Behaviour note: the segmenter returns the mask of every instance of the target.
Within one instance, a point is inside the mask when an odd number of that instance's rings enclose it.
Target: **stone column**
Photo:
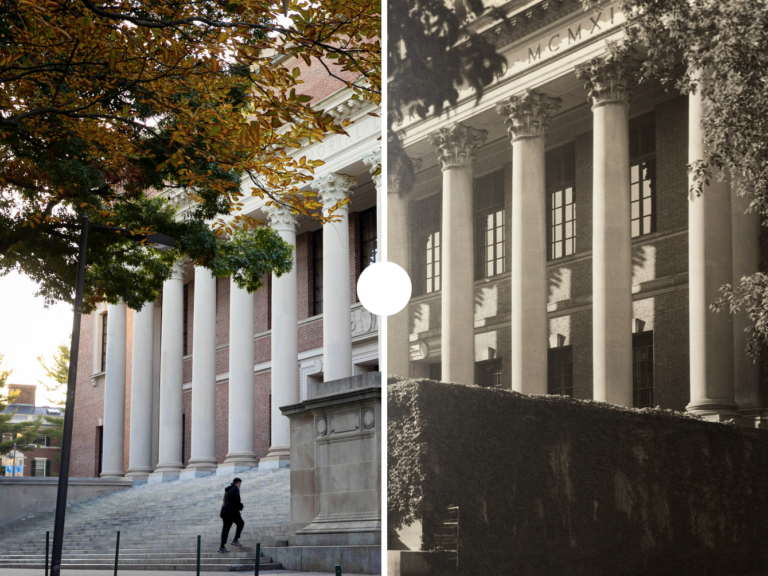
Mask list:
[[[102,477],[122,477],[124,473],[123,463],[124,458],[125,414],[126,371],[126,305],[122,303],[108,305],[106,365],[104,400],[103,444]]]
[[[387,207],[384,195],[385,191],[381,187],[381,173],[382,167],[381,148],[372,153],[362,156],[363,163],[368,166],[377,192],[376,217],[377,226],[376,249],[376,262],[386,261],[387,246],[383,234],[383,224],[386,220],[386,213]]]
[[[149,478],[150,483],[168,481],[178,479],[182,466],[182,425],[183,355],[183,266],[178,262],[174,264],[171,278],[164,283],[162,305],[162,319],[160,385],[159,463]]]
[[[474,384],[474,301],[473,166],[476,148],[482,145],[487,138],[487,132],[455,123],[436,131],[429,136],[430,143],[438,148],[438,160],[442,167],[443,181],[441,240],[442,239],[441,317],[442,381]]]
[[[228,450],[225,462],[220,465],[217,470],[218,475],[236,474],[257,466],[257,461],[254,450],[254,405],[255,401],[254,376],[254,295],[239,287],[232,279],[230,285],[230,330],[229,353],[229,405]]]
[[[268,456],[260,460],[258,468],[269,468],[288,467],[290,460],[290,421],[279,409],[284,406],[294,405],[299,402],[298,383],[298,316],[297,307],[298,297],[295,246],[296,242],[296,217],[289,208],[279,205],[265,207],[271,225],[280,235],[283,240],[294,247],[294,264],[292,270],[279,277],[273,274],[272,278],[271,321],[271,444]]]
[[[148,302],[139,310],[134,310],[133,331],[132,366],[129,458],[129,467],[126,475],[136,480],[145,480],[152,471],[152,426],[153,404],[153,358],[154,336],[154,302]]]
[[[551,117],[558,112],[562,101],[529,90],[522,95],[512,97],[497,105],[497,112],[505,118],[512,145],[513,166],[512,171],[512,283],[511,287],[512,307],[511,311],[512,327],[512,390],[530,394],[547,394],[547,352],[548,348],[547,291],[547,216],[545,168],[545,138]]]
[[[399,265],[411,275],[413,271],[410,266],[411,241],[410,216],[410,207],[408,197],[409,190],[404,189],[401,171],[408,168],[401,168],[401,162],[405,161],[390,155],[387,176],[386,220],[387,230],[387,260]],[[387,331],[380,330],[380,334],[386,334],[387,342],[387,374],[410,377],[410,341],[409,309],[407,305],[402,311],[387,318]],[[413,172],[420,170],[422,159],[406,159],[411,161]]]
[[[324,358],[324,380],[329,381],[352,376],[352,353],[350,319],[351,310],[349,240],[348,205],[342,205],[333,214],[335,221],[327,223],[323,226],[323,330]],[[313,186],[319,191],[325,214],[338,203],[347,199],[351,193],[351,188],[357,184],[357,180],[338,174],[332,173],[315,180]]]
[[[738,286],[742,278],[758,272],[760,256],[759,236],[761,227],[759,214],[755,211],[748,211],[752,197],[738,194],[738,180],[734,178],[731,188],[732,220],[733,285]],[[758,418],[761,411],[760,390],[760,364],[753,361],[746,351],[748,336],[745,330],[751,323],[745,311],[741,311],[733,316],[734,346],[734,386],[735,400],[743,417],[753,419]],[[724,310],[721,314],[727,314]]]
[[[217,470],[217,462],[215,452],[216,427],[215,423],[216,393],[216,315],[217,279],[205,267],[195,266],[192,366],[191,446],[190,459],[181,477],[192,478],[209,475]]]
[[[628,108],[634,81],[633,70],[624,59],[607,57],[594,59],[577,69],[577,77],[586,81],[593,113],[593,234],[592,239],[593,331],[593,399],[627,407],[633,406],[632,326],[632,264]]]
[[[727,178],[720,181],[719,171],[713,169],[709,185],[704,185],[702,195],[689,194],[689,288],[690,310],[690,375],[691,397],[687,410],[712,420],[726,420],[737,416],[738,407],[734,395],[734,343],[733,324],[729,313],[714,313],[708,308],[719,296],[719,287],[733,281],[731,191]],[[699,91],[689,94],[689,164],[704,159],[706,150],[701,123],[707,106]]]

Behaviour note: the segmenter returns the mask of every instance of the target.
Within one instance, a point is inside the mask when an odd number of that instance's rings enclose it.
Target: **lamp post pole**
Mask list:
[[[51,576],[60,576],[61,566],[69,471],[74,410],[75,394],[83,297],[87,242],[90,225],[88,217],[84,216],[82,220],[79,248],[73,325],[71,341],[67,388],[59,478],[56,504],[53,543],[51,557]]]

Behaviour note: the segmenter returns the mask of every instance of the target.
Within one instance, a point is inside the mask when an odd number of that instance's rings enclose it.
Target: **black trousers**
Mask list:
[[[236,524],[236,532],[234,540],[238,540],[240,537],[244,526],[244,522],[240,514],[238,512],[237,516],[228,516],[223,519],[223,525],[221,537],[221,548],[225,547],[232,524]]]

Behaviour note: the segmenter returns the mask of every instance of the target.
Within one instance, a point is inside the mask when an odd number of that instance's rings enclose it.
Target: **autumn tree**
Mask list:
[[[238,212],[246,194],[289,205],[299,214],[321,219],[320,205],[312,193],[299,193],[320,163],[297,155],[298,149],[344,131],[344,124],[309,105],[312,95],[304,92],[298,62],[325,67],[329,75],[360,98],[380,101],[380,5],[378,0],[330,0],[319,5],[297,0],[288,0],[280,6],[254,0],[166,2],[143,0],[10,0],[0,4],[0,275],[17,268],[37,282],[46,301],[72,301],[77,250],[78,223],[85,214],[95,223],[127,229],[139,234],[157,230],[175,237],[177,250],[163,253],[116,234],[93,234],[89,240],[85,303],[86,314],[99,300],[122,300],[135,309],[155,298],[174,261],[184,255],[219,277],[231,275],[239,285],[253,291],[267,272],[282,273],[291,267],[291,248],[269,229]],[[187,192],[195,205],[180,218],[165,196],[178,190]]]
[[[18,392],[10,393],[6,390],[7,384],[12,370],[2,368],[4,356],[0,353],[0,454],[7,454],[13,450],[15,443],[19,451],[24,450],[26,446],[31,444],[35,441],[38,430],[42,423],[40,418],[18,422],[12,422],[16,409],[7,410],[12,404],[13,400],[18,396]],[[11,436],[6,441],[7,435]]]

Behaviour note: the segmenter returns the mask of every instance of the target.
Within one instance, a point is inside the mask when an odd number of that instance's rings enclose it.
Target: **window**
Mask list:
[[[648,407],[653,407],[653,331],[646,331],[633,334],[633,406],[637,408]]]
[[[13,440],[15,436],[15,433],[3,433],[2,436],[2,442],[9,442]]]
[[[635,238],[655,231],[655,193],[656,181],[655,116],[653,112],[630,121],[629,129],[630,145],[631,236]]]
[[[489,360],[481,361],[475,363],[475,383],[479,386],[489,388],[502,388],[502,366],[501,357]]]
[[[101,338],[101,354],[100,371],[105,373],[106,367],[107,345],[107,328],[108,314],[104,313],[102,316],[102,324],[101,329],[102,333]]]
[[[313,266],[314,288],[314,298],[313,303],[314,315],[322,314],[323,310],[323,228],[313,233]]]
[[[360,243],[361,265],[361,272],[371,264],[375,263],[377,255],[377,221],[376,206],[360,213]]]
[[[420,295],[441,291],[441,271],[442,249],[441,226],[441,206],[442,194],[436,194],[425,199],[414,202],[413,206],[411,223],[413,236],[415,240],[413,256],[414,270],[411,276],[414,283],[414,294]]]
[[[555,259],[574,254],[576,250],[576,213],[575,190],[575,145],[571,143],[546,153],[546,184],[548,211],[549,247],[549,259]]]
[[[183,355],[187,356],[188,352],[188,318],[189,296],[189,284],[184,284],[183,289]]]
[[[441,235],[440,230],[424,236],[421,244],[423,248],[425,257],[424,272],[425,287],[424,292],[427,293],[435,292],[440,290],[441,270]]]
[[[563,395],[573,397],[573,361],[572,346],[563,346],[548,349],[548,394],[557,395]]]
[[[50,475],[49,463],[47,459],[37,458],[33,462],[32,476],[42,477],[46,477]]]
[[[35,444],[39,446],[50,446],[48,438],[44,435],[37,435],[36,439]]]
[[[504,174],[502,169],[491,174],[477,179],[474,188],[474,199],[476,215],[475,230],[476,234],[475,243],[477,250],[475,259],[476,271],[476,279],[487,278],[503,273],[505,268],[504,252],[505,248]]]

